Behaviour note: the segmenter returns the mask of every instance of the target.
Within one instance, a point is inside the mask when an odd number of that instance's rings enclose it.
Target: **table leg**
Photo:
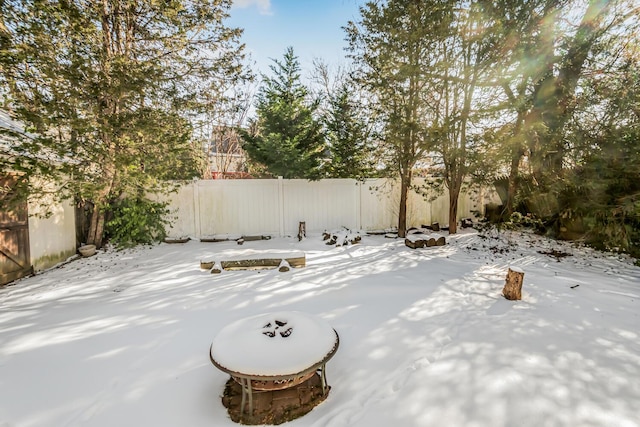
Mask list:
[[[245,404],[248,400],[249,411],[249,415],[253,415],[253,395],[252,390],[251,379],[241,378],[242,398],[241,403],[240,414],[242,415],[244,414]]]
[[[247,379],[248,388],[249,406],[249,415],[252,416],[253,414],[253,396],[251,383],[251,379]]]
[[[246,390],[245,381],[247,381],[243,378],[241,378],[242,399],[241,401],[240,414],[243,415],[244,413],[245,404],[246,398]]]
[[[323,395],[326,395],[327,386],[326,373],[326,364],[323,364],[320,369],[321,373],[321,382]]]

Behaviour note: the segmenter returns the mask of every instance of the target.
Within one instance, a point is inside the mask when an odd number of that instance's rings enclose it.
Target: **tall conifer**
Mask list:
[[[257,119],[253,126],[254,132],[243,131],[243,147],[252,161],[262,164],[270,175],[288,178],[297,178],[318,179],[322,177],[322,160],[325,155],[325,144],[321,123],[314,116],[318,106],[317,102],[309,100],[308,89],[300,82],[300,66],[292,48],[288,47],[282,61],[274,60],[271,68],[273,76],[263,76],[263,84],[259,91],[256,111]]]

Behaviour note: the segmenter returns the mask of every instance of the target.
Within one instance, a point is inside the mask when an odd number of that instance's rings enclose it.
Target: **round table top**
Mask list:
[[[224,327],[213,340],[210,353],[211,360],[220,369],[234,375],[265,377],[295,375],[326,362],[331,358],[337,349],[339,340],[337,333],[327,322],[318,317],[304,313],[291,311],[285,312],[266,313],[238,320]]]

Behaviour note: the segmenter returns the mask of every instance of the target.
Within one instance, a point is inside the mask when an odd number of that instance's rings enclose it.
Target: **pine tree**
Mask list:
[[[15,167],[25,174],[43,174],[59,182],[58,196],[76,198],[92,209],[87,242],[101,246],[106,218],[112,205],[122,198],[138,198],[142,193],[161,189],[166,178],[190,178],[196,175],[202,148],[191,140],[192,126],[186,118],[204,112],[208,106],[203,94],[220,93],[221,82],[241,78],[241,47],[238,42],[240,30],[228,28],[223,24],[231,0],[198,0],[163,2],[151,2],[139,0],[55,1],[28,0],[3,2],[0,66],[0,86],[7,92],[5,103],[35,136],[18,147],[29,161],[18,162]],[[31,187],[29,191],[34,195],[39,188]]]
[[[367,124],[367,120],[353,98],[352,94],[355,89],[346,82],[342,82],[334,93],[329,94],[329,107],[324,118],[327,137],[329,160],[327,166],[327,176],[334,178],[348,178],[363,179],[375,175],[373,152],[376,150],[372,143],[371,132]]]
[[[297,58],[294,54],[293,48],[288,47],[282,61],[274,60],[271,68],[273,76],[263,76],[263,85],[259,90],[256,110],[258,119],[254,125],[255,132],[242,131],[244,141],[243,146],[251,161],[263,164],[269,174],[286,178],[297,178],[318,179],[322,177],[322,161],[325,155],[325,142],[321,122],[314,117],[318,106],[317,101],[310,101],[308,90],[300,81],[300,66]]]

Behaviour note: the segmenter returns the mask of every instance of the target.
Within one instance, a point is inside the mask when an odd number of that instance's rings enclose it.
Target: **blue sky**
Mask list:
[[[301,63],[303,75],[308,75],[312,70],[311,64],[314,58],[321,58],[332,66],[347,64],[345,48],[347,44],[344,39],[345,33],[341,27],[345,26],[349,20],[358,20],[358,7],[365,0],[234,0],[227,25],[244,28],[242,42],[246,44],[246,49],[256,63],[256,71],[270,75],[269,65],[273,63],[270,58],[281,59],[287,47],[292,46]]]

